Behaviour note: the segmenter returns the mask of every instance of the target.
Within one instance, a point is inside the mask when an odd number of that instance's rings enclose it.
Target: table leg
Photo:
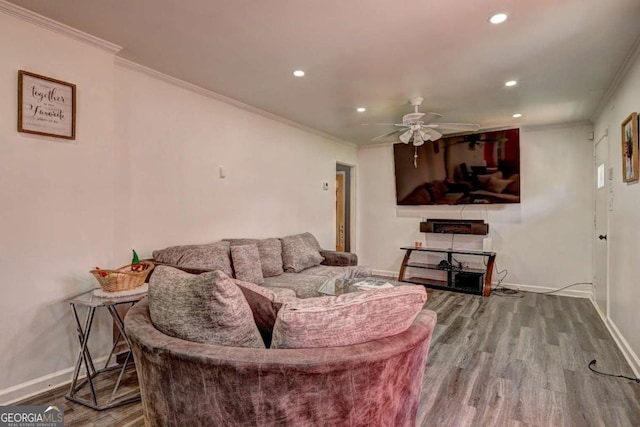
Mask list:
[[[76,323],[79,341],[81,346],[76,363],[70,389],[69,396],[74,397],[77,391],[84,383],[80,386],[77,385],[79,373],[80,373],[82,362],[84,362],[87,375],[87,380],[90,386],[91,391],[94,404],[97,404],[97,398],[95,388],[93,382],[93,377],[97,374],[90,354],[87,347],[94,316],[95,312],[95,307],[88,307],[86,316],[84,328],[83,328],[78,315],[77,310],[74,304],[71,304]]]

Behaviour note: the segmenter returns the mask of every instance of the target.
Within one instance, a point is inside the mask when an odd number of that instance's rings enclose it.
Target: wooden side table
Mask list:
[[[66,300],[71,306],[76,324],[80,347],[70,388],[69,394],[65,396],[67,399],[97,410],[102,410],[119,406],[141,400],[139,394],[129,397],[118,397],[117,392],[123,377],[127,369],[135,368],[129,340],[125,333],[123,320],[116,307],[125,304],[132,306],[146,296],[146,292],[130,296],[110,297],[98,297],[94,295],[94,289]],[[114,341],[109,355],[103,368],[96,369],[87,344],[91,333],[95,312],[98,307],[105,307],[111,315],[118,331],[117,337]],[[100,374],[116,370],[120,371],[107,402],[100,404],[95,382]],[[126,347],[124,363],[109,366],[117,347],[122,339]],[[90,400],[78,396],[78,392],[88,385],[90,389]],[[87,309],[83,325],[78,314],[78,307],[86,307]],[[86,372],[86,378],[79,382],[79,376],[83,365]]]

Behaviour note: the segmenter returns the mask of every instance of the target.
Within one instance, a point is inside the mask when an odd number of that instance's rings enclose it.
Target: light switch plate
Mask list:
[[[329,188],[329,182],[327,181],[323,181],[322,186],[323,186],[323,190],[327,191]]]

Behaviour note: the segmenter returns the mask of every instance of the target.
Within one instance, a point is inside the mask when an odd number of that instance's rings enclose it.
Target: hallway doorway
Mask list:
[[[351,249],[351,224],[352,220],[351,216],[352,184],[352,166],[336,163],[336,251],[343,252],[349,252]]]

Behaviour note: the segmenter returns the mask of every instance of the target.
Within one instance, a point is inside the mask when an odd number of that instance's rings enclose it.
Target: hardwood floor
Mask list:
[[[632,381],[601,376],[593,373],[588,368],[589,361],[596,359],[598,370],[629,376],[633,373],[589,300],[522,292],[522,298],[502,297],[493,294],[490,298],[430,290],[428,307],[439,314],[425,374],[417,425],[431,426],[638,426],[640,418],[640,385]]]
[[[438,323],[434,335],[425,374],[417,425],[438,427],[487,426],[569,426],[573,427],[604,426],[636,426],[640,424],[640,385],[632,381],[601,376],[588,371],[588,363],[596,358],[598,370],[630,376],[634,375],[590,302],[584,299],[529,293],[522,293],[522,298],[501,297],[496,295],[485,297],[428,289],[429,299],[427,307],[438,313]],[[137,403],[101,412],[67,401],[64,397],[68,390],[64,387],[30,399],[20,404],[60,404],[65,407],[65,426],[144,426],[141,404]],[[124,384],[135,392],[135,381],[129,378]]]

